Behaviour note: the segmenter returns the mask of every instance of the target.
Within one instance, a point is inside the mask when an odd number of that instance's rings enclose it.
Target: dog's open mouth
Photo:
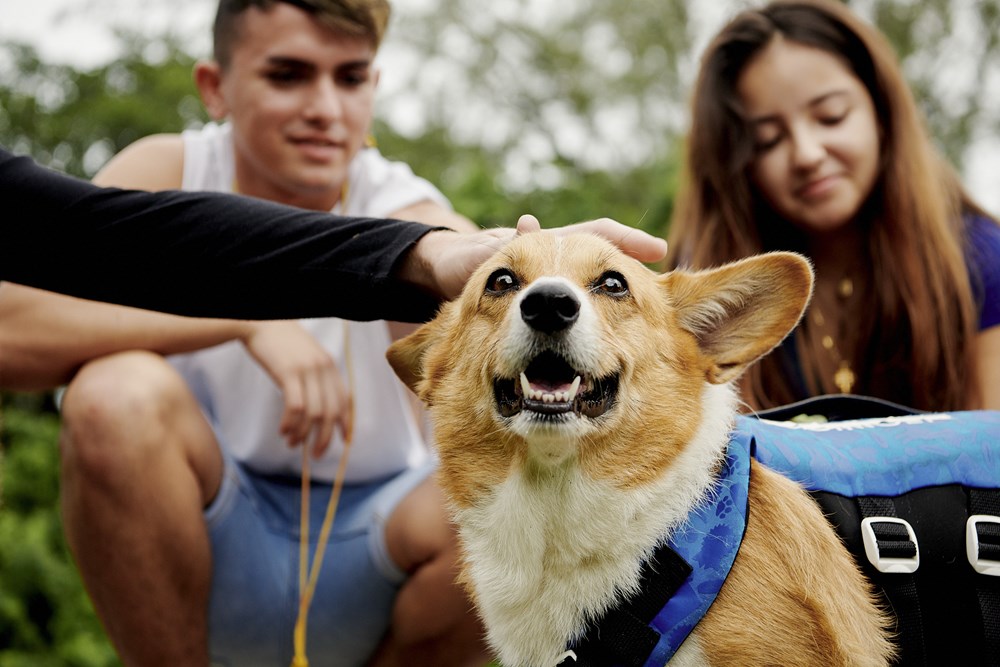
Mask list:
[[[613,404],[619,387],[619,377],[617,373],[600,378],[591,378],[575,369],[560,356],[552,352],[543,352],[533,359],[517,379],[507,378],[494,379],[494,393],[498,411],[504,417],[511,417],[525,410],[547,415],[573,413],[592,418],[602,416]]]

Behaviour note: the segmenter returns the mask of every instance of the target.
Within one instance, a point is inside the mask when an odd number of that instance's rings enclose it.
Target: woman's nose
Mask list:
[[[795,129],[792,133],[792,155],[793,165],[798,168],[807,169],[814,166],[823,159],[826,154],[826,148],[819,133],[812,128],[801,127]]]

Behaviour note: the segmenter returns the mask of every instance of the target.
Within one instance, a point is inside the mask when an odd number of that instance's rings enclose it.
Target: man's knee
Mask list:
[[[457,538],[454,525],[450,521],[442,493],[433,476],[425,480],[408,494],[400,503],[390,517],[386,527],[386,541],[390,554],[400,568],[411,574],[426,563],[443,557],[454,560],[457,546]]]
[[[61,442],[63,459],[71,458],[74,466],[113,474],[114,469],[123,465],[134,455],[141,456],[143,442],[155,446],[170,414],[170,420],[183,417],[176,410],[187,390],[183,381],[161,356],[146,352],[127,352],[91,361],[80,370],[65,392],[62,403],[63,432]]]

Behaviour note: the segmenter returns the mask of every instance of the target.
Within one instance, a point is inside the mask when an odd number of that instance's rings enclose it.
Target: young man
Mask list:
[[[135,351],[114,354],[86,364],[66,391],[63,407],[63,510],[69,541],[95,606],[124,662],[136,665],[288,665],[298,601],[299,480],[303,465],[300,447],[311,448],[311,554],[346,440],[352,440],[346,485],[309,618],[309,653],[322,665],[397,664],[476,664],[487,660],[465,595],[453,584],[455,541],[429,473],[432,466],[410,401],[383,358],[391,335],[385,322],[358,323],[332,319],[254,324],[213,321],[182,322],[180,335],[151,317],[129,335],[148,340]],[[150,137],[124,150],[94,179],[97,184],[149,190],[177,189],[231,191],[305,208],[355,216],[400,218],[472,231],[473,224],[451,212],[440,193],[405,167],[365,148],[378,73],[373,62],[390,10],[382,0],[221,1],[215,27],[215,61],[198,64],[194,77],[209,114],[223,123],[180,135]],[[198,350],[213,348],[164,360],[158,353]]]

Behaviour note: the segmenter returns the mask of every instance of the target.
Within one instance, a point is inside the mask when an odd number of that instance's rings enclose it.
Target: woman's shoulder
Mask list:
[[[985,329],[1000,324],[1000,223],[988,216],[976,213],[970,213],[965,216],[967,239],[967,248],[966,252],[973,288],[977,302],[980,306],[980,328]]]
[[[965,221],[967,240],[967,253],[969,261],[973,264],[973,268],[981,271],[985,269],[992,269],[1000,274],[1000,222],[986,215],[975,213],[965,215]]]
[[[969,212],[964,217],[967,231],[972,242],[981,240],[990,244],[996,244],[1000,243],[1000,223],[994,218],[984,214],[976,212]]]

